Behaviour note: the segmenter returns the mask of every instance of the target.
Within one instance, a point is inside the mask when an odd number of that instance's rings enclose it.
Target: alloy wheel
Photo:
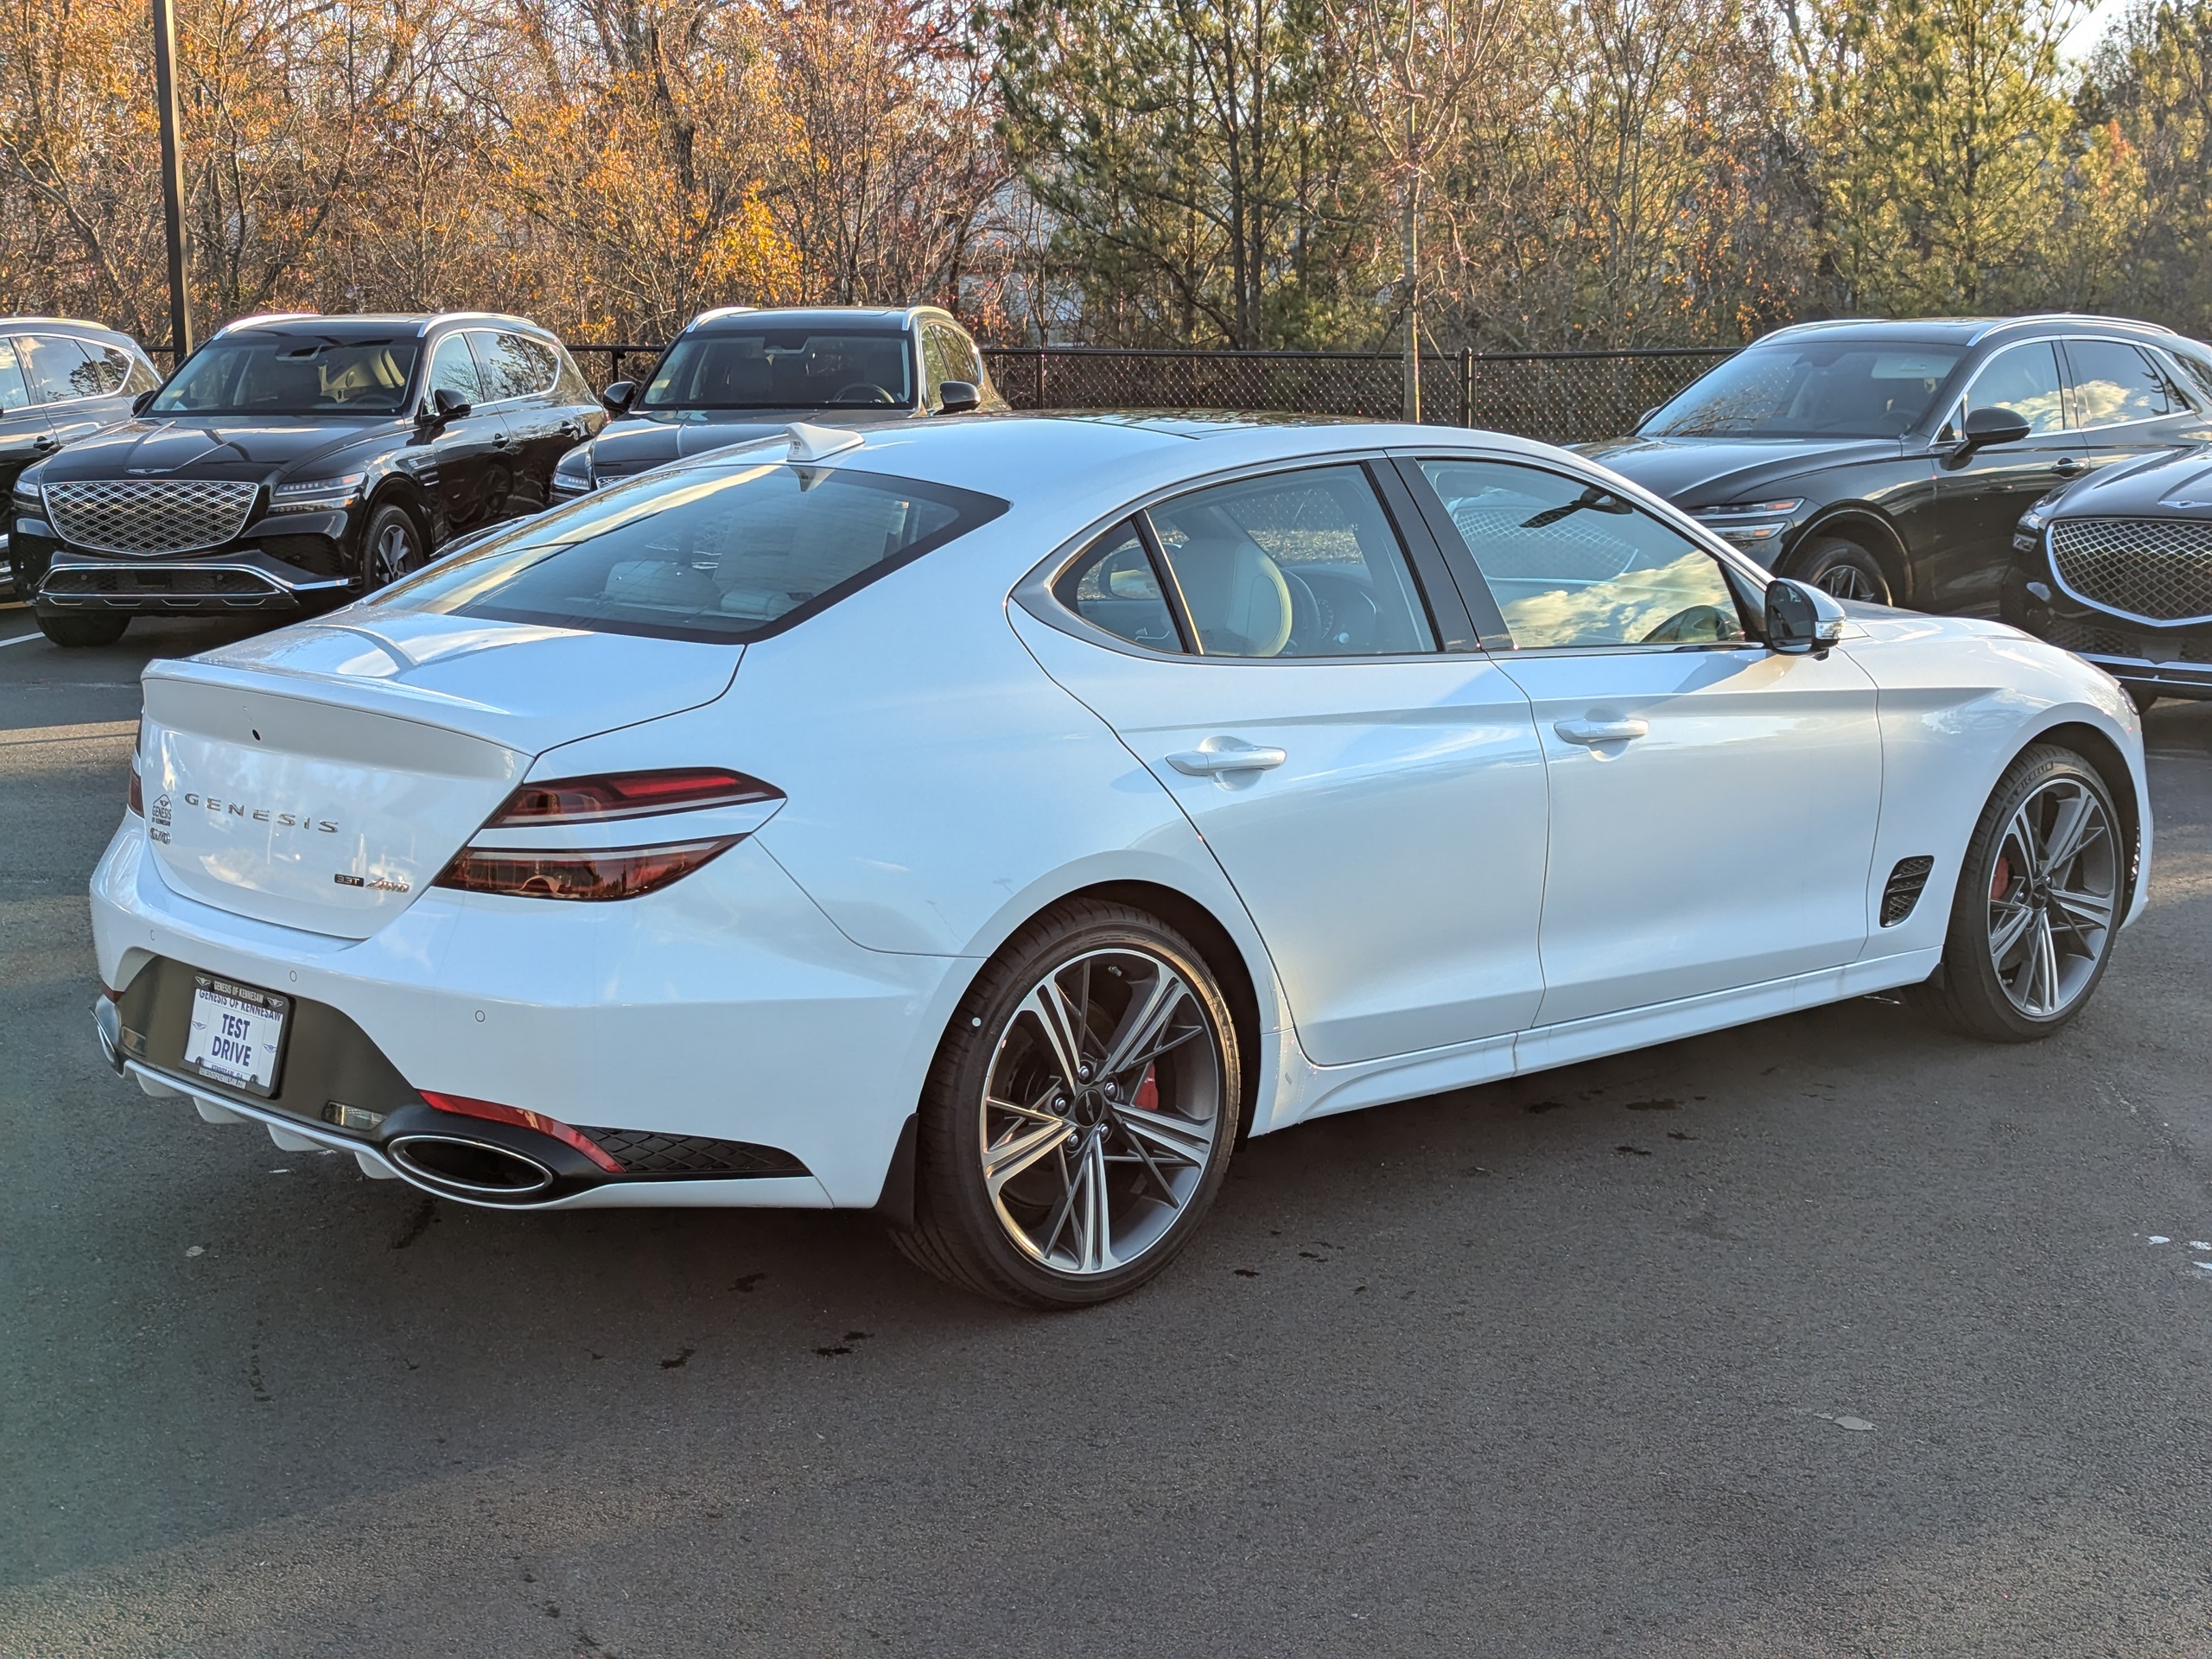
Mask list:
[[[1988,893],[1988,950],[1999,986],[2016,1009],[2033,1019],[2050,1019],[2067,1010],[2093,981],[2108,943],[2119,899],[2121,868],[2117,838],[2105,805],[2082,781],[2062,776],[2036,788],[2013,813],[1999,842]]]
[[[371,586],[379,589],[412,571],[416,560],[415,537],[410,526],[396,515],[386,521],[375,537],[371,551]]]
[[[1200,1001],[1169,961],[1140,947],[1121,946],[1084,952],[1049,970],[1022,998],[1000,1034],[980,1104],[982,1185],[1006,1236],[1030,1260],[1060,1273],[1090,1277],[1126,1267],[1160,1244],[1198,1191],[1228,1139],[1221,1109],[1229,1094],[1219,1045]]]
[[[1838,599],[1879,602],[1885,598],[1865,572],[1851,563],[1838,563],[1821,572],[1815,585]]]

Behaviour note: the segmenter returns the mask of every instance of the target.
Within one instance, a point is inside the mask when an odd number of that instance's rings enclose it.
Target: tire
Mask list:
[[[129,614],[111,612],[54,613],[39,610],[35,616],[41,632],[54,645],[67,648],[101,647],[114,645],[123,637],[130,620]]]
[[[920,1104],[914,1224],[892,1235],[908,1259],[948,1282],[989,1298],[1044,1310],[1089,1306],[1126,1294],[1162,1270],[1192,1236],[1217,1196],[1229,1165],[1243,1109],[1239,1038],[1225,998],[1203,957],[1184,938],[1147,913],[1120,904],[1077,900],[1046,913],[1019,931],[985,967],[958,1007],[934,1062]]]
[[[1895,603],[1888,575],[1874,555],[1857,543],[1837,537],[1815,539],[1795,558],[1791,575],[1841,599],[1890,605]]]
[[[2066,1027],[2084,1007],[2108,966],[2124,902],[2129,858],[2120,814],[2101,777],[2080,754],[2064,747],[2038,744],[2024,752],[2000,779],[1968,845],[1948,927],[1942,964],[1927,998],[1961,1030],[1989,1041],[2039,1040]]]
[[[411,512],[397,503],[387,501],[373,509],[363,534],[359,559],[363,592],[374,592],[422,568],[427,562],[427,541],[421,525]]]

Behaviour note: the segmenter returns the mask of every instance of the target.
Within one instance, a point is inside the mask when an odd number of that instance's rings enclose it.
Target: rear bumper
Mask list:
[[[166,886],[137,820],[127,818],[92,878],[92,924],[104,983],[114,988],[114,1058],[150,1092],[188,1096],[208,1116],[259,1122],[287,1147],[304,1141],[465,1202],[486,1202],[423,1179],[389,1149],[395,1137],[429,1129],[493,1141],[550,1166],[558,1182],[525,1202],[499,1198],[497,1208],[567,1208],[619,1205],[873,1206],[949,1010],[966,979],[957,959],[865,951],[839,934],[757,844],[742,844],[686,880],[641,899],[585,906],[428,891],[372,938],[357,943],[264,924],[200,904]],[[283,1088],[298,1097],[262,1101],[183,1070],[175,1015],[148,1012],[195,969],[291,995],[300,1022],[288,1036]],[[583,1129],[738,1144],[791,1160],[762,1173],[613,1179],[529,1138],[533,1131],[431,1112],[421,1090],[512,1105]],[[385,1115],[369,1133],[349,1133],[324,1116],[338,1103]],[[631,1139],[607,1141],[619,1160],[651,1162]]]

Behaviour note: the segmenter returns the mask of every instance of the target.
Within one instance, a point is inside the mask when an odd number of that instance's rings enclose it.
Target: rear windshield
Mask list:
[[[394,415],[400,411],[419,346],[413,337],[336,337],[289,333],[217,339],[194,353],[153,400],[149,411],[155,414],[320,414]]]
[[[908,407],[912,401],[908,341],[901,332],[820,332],[801,328],[721,331],[680,340],[658,365],[641,401],[645,408],[658,410],[760,409]]]
[[[749,466],[720,465],[639,477],[497,534],[375,595],[368,605],[595,631],[738,644],[784,630],[900,566],[1000,516],[1007,503],[975,493],[877,474],[770,462]]]
[[[1886,437],[1902,435],[1926,414],[1936,393],[1963,353],[1959,347],[1906,342],[1827,341],[1814,340],[1750,347],[1713,369],[1665,405],[1638,429],[1642,436],[1762,436]]]

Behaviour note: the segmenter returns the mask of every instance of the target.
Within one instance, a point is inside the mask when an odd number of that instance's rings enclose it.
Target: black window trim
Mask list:
[[[1388,454],[1370,448],[1265,461],[1180,480],[1143,493],[1092,521],[1024,575],[1009,597],[1039,621],[1090,644],[1147,661],[1262,668],[1291,665],[1375,664],[1445,661],[1454,656],[1480,655],[1479,648],[1450,651],[1442,643],[1447,635],[1409,544],[1418,541],[1392,512],[1380,474],[1390,465]],[[1281,474],[1352,465],[1363,471],[1398,543],[1436,646],[1417,652],[1262,658],[1210,655],[1189,647],[1195,635],[1149,519],[1151,509],[1205,489]],[[1070,565],[1090,550],[1100,537],[1127,520],[1135,520],[1185,649],[1173,653],[1143,646],[1101,627],[1061,603],[1053,589]]]
[[[1733,652],[1770,649],[1764,635],[1763,601],[1765,587],[1776,575],[1747,565],[1738,552],[1695,524],[1655,510],[1634,492],[1618,489],[1615,481],[1582,474],[1535,456],[1491,450],[1450,451],[1421,447],[1391,451],[1391,457],[1436,537],[1444,543],[1448,565],[1480,621],[1484,648],[1503,660],[1572,655]],[[1425,461],[1516,466],[1580,485],[1603,488],[1714,559],[1736,601],[1745,637],[1741,641],[1520,646],[1513,640],[1490,584],[1421,464]]]

